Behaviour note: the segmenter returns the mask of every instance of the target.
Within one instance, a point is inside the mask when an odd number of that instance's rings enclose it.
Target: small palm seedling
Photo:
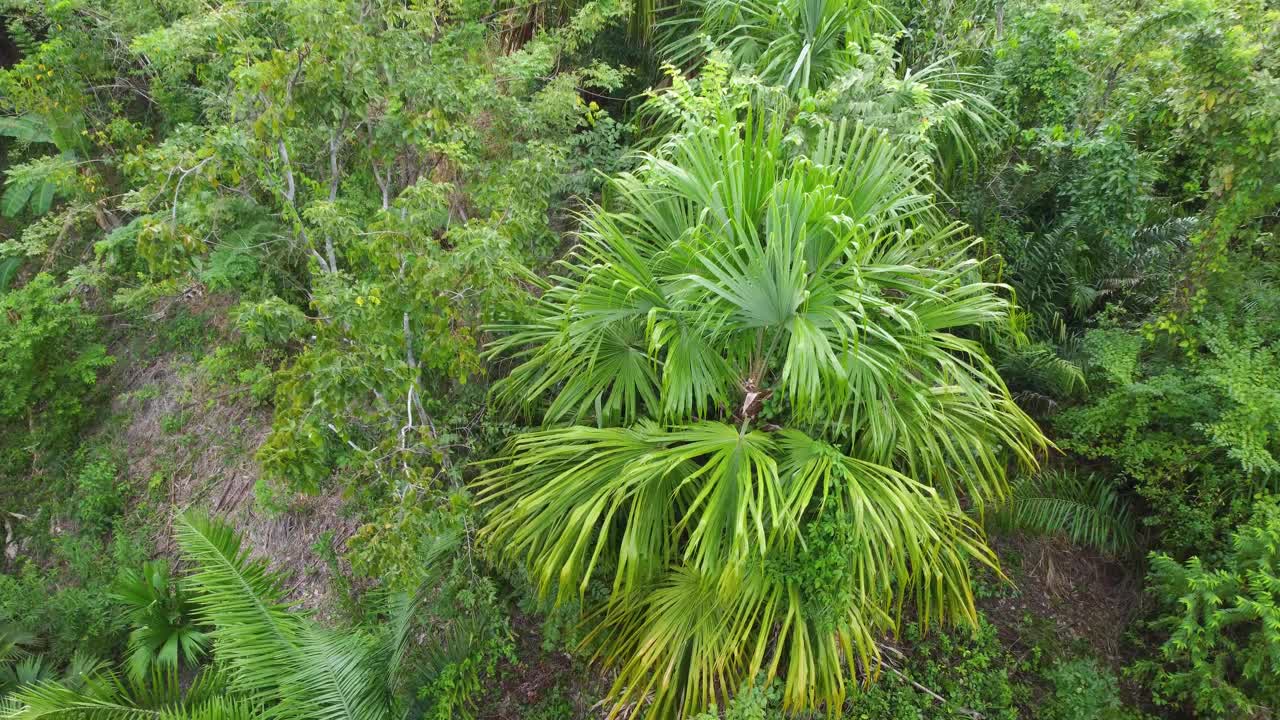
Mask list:
[[[208,649],[208,634],[196,625],[194,618],[195,609],[181,581],[171,579],[167,560],[145,561],[140,572],[129,569],[123,570],[116,583],[114,597],[126,606],[133,628],[128,641],[128,673],[133,680],[140,681],[151,673],[153,664],[165,670],[177,670],[181,664],[194,668]]]

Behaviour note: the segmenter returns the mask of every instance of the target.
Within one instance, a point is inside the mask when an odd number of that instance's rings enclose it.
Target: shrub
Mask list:
[[[0,294],[0,475],[23,473],[34,465],[40,465],[56,450],[64,448],[86,414],[86,398],[97,381],[98,371],[112,363],[104,345],[97,341],[96,319],[47,274],[39,274],[23,287]]]
[[[776,682],[766,684],[757,682],[736,693],[723,713],[713,704],[708,711],[695,716],[692,720],[783,720],[785,716],[781,710],[781,691]]]
[[[1124,707],[1120,697],[1118,683],[1114,674],[1092,659],[1077,659],[1058,662],[1043,673],[1051,688],[1049,696],[1041,703],[1039,716],[1043,720],[1126,720],[1136,716]]]
[[[1242,258],[1231,268],[1241,282],[1217,287],[1210,296],[1211,305],[1188,326],[1189,338],[1177,346],[1150,332],[1145,338],[1137,330],[1113,327],[1089,331],[1085,337],[1088,382],[1093,394],[1087,402],[1059,413],[1054,422],[1063,435],[1060,446],[1087,458],[1107,461],[1122,482],[1126,481],[1146,502],[1148,512],[1143,522],[1159,531],[1162,546],[1178,557],[1223,549],[1228,531],[1248,519],[1253,494],[1273,484],[1280,471],[1280,332],[1280,281],[1273,263],[1248,263]]]
[[[102,532],[110,529],[123,504],[120,492],[116,485],[117,469],[113,462],[106,460],[97,460],[84,466],[77,476],[73,510],[86,530]]]
[[[976,632],[934,632],[926,635],[918,624],[908,625],[902,636],[903,645],[909,649],[896,672],[886,670],[881,681],[860,694],[851,701],[848,716],[855,720],[952,720],[975,712],[990,720],[1017,720],[1016,702],[1023,689],[1010,678],[1013,660],[1000,643],[995,628],[983,619]],[[922,687],[941,697],[941,701],[920,689]]]
[[[1162,613],[1150,626],[1165,637],[1154,660],[1139,661],[1137,669],[1151,679],[1156,703],[1163,705],[1189,705],[1203,718],[1247,717],[1266,707],[1280,707],[1280,499],[1274,496],[1258,500],[1252,520],[1232,535],[1231,549],[1221,561],[1207,563],[1195,556],[1181,563],[1164,553],[1151,554],[1150,590],[1162,606]]]

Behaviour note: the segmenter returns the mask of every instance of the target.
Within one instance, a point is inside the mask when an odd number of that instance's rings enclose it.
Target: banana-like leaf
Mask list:
[[[47,143],[52,144],[54,141],[48,124],[39,118],[28,115],[0,117],[0,135],[11,137],[21,142],[32,143]]]

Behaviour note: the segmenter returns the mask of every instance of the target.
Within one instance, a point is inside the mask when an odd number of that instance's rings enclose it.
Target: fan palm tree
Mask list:
[[[1009,457],[1031,467],[1046,440],[1015,403],[973,335],[1002,328],[1011,309],[1000,287],[982,281],[963,227],[947,224],[932,204],[924,161],[905,153],[880,130],[829,127],[807,148],[795,151],[780,122],[722,120],[681,136],[609,188],[615,209],[598,208],[583,219],[580,244],[549,281],[530,320],[503,326],[491,352],[518,362],[494,390],[498,399],[541,411],[545,428],[522,434],[476,483],[479,499],[489,512],[483,536],[501,559],[523,563],[545,597],[561,602],[584,594],[593,580],[608,585],[608,599],[586,615],[588,642],[600,660],[616,669],[615,712],[640,702],[653,717],[689,716],[751,678],[783,676],[787,707],[840,709],[851,669],[872,678],[878,667],[877,638],[893,630],[904,605],[925,621],[974,621],[969,565],[995,560],[964,508],[1004,497]]]
[[[857,61],[859,48],[868,44],[875,33],[900,25],[891,12],[871,0],[703,0],[685,4],[687,11],[660,24],[665,39],[660,50],[667,60],[683,68],[696,67],[713,47],[727,52],[735,65],[750,68],[767,83],[782,86],[795,93],[813,93],[853,68]]]
[[[730,91],[749,96],[733,100],[783,114],[802,110],[812,117],[824,115],[885,129],[909,148],[932,158],[935,177],[944,182],[977,167],[982,147],[995,143],[1010,128],[1007,120],[990,100],[989,77],[957,65],[954,57],[946,56],[919,67],[910,66],[891,40],[877,33],[900,25],[888,10],[868,0],[785,0],[776,3],[709,0],[695,5],[703,12],[678,16],[664,23],[667,39],[663,46],[672,86],[654,93],[642,109],[641,118],[665,130],[690,118],[688,73],[696,71],[695,84],[710,83],[701,94]],[[738,72],[728,83],[725,73]]]
[[[45,680],[21,687],[0,706],[0,719],[29,720],[49,718],[99,720],[227,720],[273,718],[284,720],[386,720],[407,717],[420,675],[433,669],[430,662],[413,668],[406,662],[422,629],[413,620],[428,587],[417,596],[391,595],[386,620],[375,632],[358,628],[335,631],[320,626],[285,603],[282,579],[267,568],[264,560],[252,560],[232,527],[206,518],[183,515],[176,520],[176,539],[184,557],[195,569],[185,581],[199,621],[210,625],[214,662],[202,670],[196,683],[184,690],[179,682],[176,664],[154,666],[146,680],[96,668],[78,683]]]

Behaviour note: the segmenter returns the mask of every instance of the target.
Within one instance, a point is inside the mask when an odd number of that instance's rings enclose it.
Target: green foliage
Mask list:
[[[1142,541],[1165,551],[1151,568],[1168,640],[1144,673],[1160,700],[1208,715],[1273,710],[1269,625],[1261,624],[1266,578],[1256,533],[1234,549],[1227,540],[1280,478],[1280,262],[1273,250],[1280,200],[1280,13],[1260,0],[870,2],[865,0],[528,2],[299,0],[241,3],[0,2],[0,505],[5,523],[0,622],[20,621],[40,636],[0,681],[29,688],[5,713],[109,717],[465,717],[499,661],[514,653],[504,591],[483,561],[502,566],[523,608],[548,608],[546,642],[579,644],[614,675],[614,713],[686,718],[734,695],[728,718],[835,713],[850,694],[869,717],[1010,716],[1016,703],[1048,718],[1124,717],[1110,673],[1087,661],[1061,659],[1028,694],[1007,679],[1011,664],[985,627],[974,640],[931,626],[976,620],[970,566],[995,565],[976,520],[1065,537],[1117,555]],[[109,345],[139,364],[118,374],[125,385],[174,354],[194,358],[217,403],[271,406],[255,495],[267,512],[297,513],[294,491],[339,495],[361,527],[343,553],[322,544],[356,627],[325,628],[293,611],[274,576],[220,524],[179,522],[187,578],[171,578],[138,548],[164,492],[135,493],[135,453],[110,453],[117,414],[87,437]],[[1063,472],[1030,473],[1045,443],[1030,416],[1054,428]],[[77,649],[119,658],[127,619],[136,625],[126,673],[75,658]],[[110,588],[122,566],[134,574],[127,614]],[[193,408],[162,415],[164,434],[190,432]],[[1192,610],[1213,607],[1193,636],[1170,628]],[[901,656],[880,646],[896,630],[908,638]],[[197,666],[206,629],[213,659]]]
[[[476,521],[466,495],[456,492],[441,498],[422,498],[412,489],[396,504],[383,508],[350,538],[346,556],[357,578],[378,578],[389,592],[419,592],[416,621],[432,628],[433,644],[414,657],[415,668],[434,677],[417,691],[417,707],[422,717],[446,719],[472,717],[474,700],[484,688],[484,680],[494,675],[499,659],[513,659],[512,632],[495,583],[476,569],[468,526]]]
[[[919,625],[911,624],[904,627],[901,642],[911,652],[901,657],[902,664],[877,683],[854,696],[846,712],[853,720],[942,720],[978,714],[993,720],[1014,720],[1019,717],[1016,704],[1022,689],[1009,677],[1013,661],[999,642],[995,627],[984,621],[972,632],[936,632],[925,635]]]
[[[1151,625],[1163,639],[1155,659],[1138,662],[1138,670],[1149,675],[1158,705],[1193,707],[1200,717],[1217,718],[1248,716],[1280,704],[1280,546],[1280,501],[1273,497],[1259,498],[1252,519],[1232,534],[1230,551],[1216,561],[1193,557],[1182,563],[1163,553],[1151,554],[1150,587],[1161,606],[1161,613]]]
[[[1280,148],[1274,117],[1275,61],[1258,50],[1275,40],[1275,12],[1253,2],[1171,2],[1142,6],[1088,2],[1025,2],[997,14],[1004,37],[996,41],[990,69],[1000,77],[999,105],[1018,127],[1007,160],[965,195],[979,229],[995,238],[1021,302],[1032,311],[1037,331],[1046,336],[1079,329],[1095,313],[1109,305],[1140,317],[1157,310],[1161,329],[1185,338],[1187,316],[1206,307],[1209,278],[1228,267],[1230,254],[1270,231],[1261,219],[1277,203],[1274,159]]]
[[[559,720],[574,717],[574,708],[570,699],[565,696],[564,692],[560,687],[556,687],[535,705],[528,708],[522,716],[522,720]]]
[[[20,659],[29,655],[28,648],[36,642],[36,635],[14,624],[7,624],[0,627],[0,662],[6,662],[16,659]]]
[[[691,4],[688,14],[666,22],[661,29],[666,37],[663,52],[672,63],[690,68],[715,46],[725,50],[736,65],[749,68],[767,84],[782,86],[797,94],[813,93],[855,68],[858,47],[869,43],[875,31],[894,27],[896,19],[877,4],[866,0],[785,0],[778,3],[708,0]]]
[[[1085,457],[1109,460],[1151,508],[1143,522],[1160,530],[1162,546],[1180,554],[1222,547],[1227,531],[1246,518],[1253,493],[1272,485],[1279,434],[1276,378],[1280,376],[1274,346],[1280,334],[1274,314],[1280,305],[1275,265],[1264,255],[1266,261],[1238,267],[1239,284],[1214,289],[1211,305],[1188,328],[1201,341],[1195,353],[1118,328],[1090,331],[1084,341],[1092,396],[1088,403],[1062,412],[1054,421],[1065,437],[1059,444]]]
[[[713,704],[708,711],[694,716],[692,720],[781,720],[785,717],[780,708],[782,693],[775,683],[765,685],[755,684],[741,690],[734,695],[723,713]]]
[[[179,546],[196,567],[187,580],[196,597],[198,621],[214,626],[210,634],[216,658],[233,672],[235,691],[258,706],[277,706],[280,716],[376,717],[389,712],[389,699],[385,693],[389,673],[375,673],[377,657],[370,637],[360,633],[337,634],[321,629],[289,611],[284,601],[281,580],[260,560],[250,560],[231,527],[202,519],[180,518],[176,530]]]
[[[1112,482],[1101,476],[1054,469],[1049,469],[1015,482],[1009,499],[992,513],[991,522],[1003,531],[1018,531],[1044,535],[1063,535],[1073,543],[1114,554],[1130,550],[1136,545],[1136,534],[1129,508]]]
[[[122,499],[120,491],[116,484],[118,472],[115,464],[108,460],[97,460],[84,466],[77,475],[74,504],[77,516],[87,529],[101,533],[110,529],[115,518],[122,509]]]
[[[258,302],[244,302],[232,311],[232,317],[246,344],[252,349],[262,349],[274,347],[282,347],[301,340],[301,335],[308,326],[306,315],[298,308],[276,297],[271,297]]]
[[[0,117],[0,135],[9,136],[23,144],[57,144],[62,154],[58,156],[39,157],[24,164],[8,168],[5,191],[0,199],[0,216],[17,217],[25,207],[34,216],[44,215],[51,209],[55,195],[73,192],[77,181],[75,170],[78,159],[77,149],[81,147],[81,138],[69,134],[67,128],[56,128],[39,116],[29,114],[16,117]]]
[[[909,597],[923,623],[973,620],[968,562],[991,563],[990,551],[958,505],[961,495],[981,504],[1005,493],[1003,449],[1029,466],[1043,441],[1034,424],[1017,408],[978,346],[962,334],[985,326],[998,333],[1008,314],[997,288],[979,281],[962,228],[945,224],[922,191],[927,171],[878,131],[832,127],[792,157],[780,123],[721,123],[680,136],[638,171],[611,184],[613,207],[587,216],[579,246],[543,293],[533,322],[509,324],[494,350],[522,361],[496,388],[500,399],[541,412],[548,429],[520,435],[478,484],[479,499],[490,511],[485,537],[500,559],[526,564],[542,596],[562,602],[583,592],[597,572],[612,573],[612,593],[603,607],[586,615],[597,657],[622,669],[613,694],[619,706],[652,691],[648,713],[693,714],[714,700],[712,677],[738,681],[785,674],[784,698],[791,709],[840,703],[846,692],[846,666],[872,670],[879,658],[877,635],[895,626],[892,609]],[[863,531],[856,543],[809,527],[827,504]],[[809,562],[824,544],[830,557],[811,568]],[[816,572],[824,582],[802,590]],[[679,666],[673,677],[653,670]]]
[[[841,69],[826,81],[797,97],[795,92],[763,75],[752,74],[751,65],[734,64],[734,58],[718,50],[710,54],[692,79],[670,65],[671,88],[653,92],[638,114],[660,129],[672,126],[703,127],[750,106],[758,112],[797,117],[797,130],[810,135],[831,124],[845,121],[885,130],[904,148],[931,162],[935,178],[950,183],[975,168],[987,145],[1002,135],[1006,122],[989,98],[986,78],[945,58],[922,67],[907,67],[904,56],[889,38],[869,35],[864,41],[844,49]]]
[[[56,29],[0,77],[6,126],[25,144],[46,141],[75,152],[74,172],[64,179],[63,156],[34,157],[9,166],[10,197],[55,175],[67,205],[0,247],[2,253],[85,261],[83,239],[105,235],[83,275],[98,278],[133,310],[160,291],[181,292],[190,285],[243,294],[239,326],[253,354],[276,345],[294,357],[257,357],[224,376],[276,400],[273,433],[259,455],[269,480],[315,492],[337,473],[348,487],[377,498],[434,469],[458,475],[448,457],[460,432],[473,432],[457,402],[481,375],[478,327],[519,291],[511,260],[542,259],[557,247],[561,212],[552,205],[599,190],[599,173],[619,163],[625,127],[584,94],[602,98],[618,88],[629,72],[585,53],[601,34],[624,23],[631,5],[612,1],[562,5],[522,25],[514,13],[475,3],[365,4],[337,0],[227,7],[122,8],[96,1],[84,12],[14,0],[15,25]],[[656,7],[634,8],[649,24]]]
[[[20,623],[36,634],[43,657],[42,665],[53,668],[70,659],[79,651],[93,655],[107,655],[119,646],[127,631],[126,624],[121,621],[119,607],[109,596],[107,578],[81,575],[69,577],[44,572],[32,562],[24,562],[0,576],[0,623]],[[104,547],[98,546],[93,560],[100,566],[105,565],[114,570],[114,562],[103,562]]]
[[[1088,389],[1085,373],[1081,366],[1079,343],[1070,342],[1059,345],[1044,341],[1022,343],[997,343],[993,350],[1001,375],[1009,385],[1020,405],[1037,417],[1048,417],[1061,408],[1061,401],[1081,397]]]
[[[376,720],[402,716],[421,702],[419,688],[453,684],[457,671],[450,664],[437,662],[451,651],[450,632],[424,645],[424,620],[418,612],[427,598],[435,594],[435,586],[428,581],[415,593],[387,592],[384,622],[375,628],[325,629],[285,602],[281,577],[267,569],[264,561],[251,559],[235,531],[223,523],[184,515],[176,520],[176,538],[184,558],[193,568],[185,580],[197,623],[208,624],[215,660],[188,686],[179,682],[175,664],[159,663],[143,678],[123,679],[105,668],[94,668],[83,683],[49,679],[19,689],[0,709],[0,718],[23,720],[53,716],[73,718],[136,718],[160,715],[180,719],[276,717],[285,718],[341,718]],[[151,622],[156,620],[154,603],[175,611],[182,600],[172,594],[161,566],[151,565],[145,577],[124,581],[131,586],[129,602]],[[448,709],[430,717],[455,717]],[[171,630],[170,616],[158,621]]]
[[[2,294],[10,288],[22,267],[22,261],[20,258],[10,257],[0,259],[0,294]]]
[[[1050,685],[1050,693],[1040,707],[1039,717],[1049,720],[1128,720],[1139,717],[1135,712],[1124,707],[1121,698],[1117,679],[1113,673],[1091,658],[1057,662],[1044,673],[1044,678]]]
[[[133,682],[142,683],[153,671],[153,667],[166,672],[177,671],[181,664],[189,668],[197,666],[208,648],[209,638],[193,621],[194,608],[181,581],[170,578],[168,561],[158,560],[143,563],[141,570],[124,569],[115,584],[114,595],[126,608],[134,628],[129,636],[128,673]]]
[[[0,295],[0,477],[10,477],[41,466],[47,454],[62,449],[87,413],[86,399],[96,383],[99,371],[113,362],[97,338],[96,320],[70,292],[70,288],[60,287],[52,277],[41,273],[22,286]]]

